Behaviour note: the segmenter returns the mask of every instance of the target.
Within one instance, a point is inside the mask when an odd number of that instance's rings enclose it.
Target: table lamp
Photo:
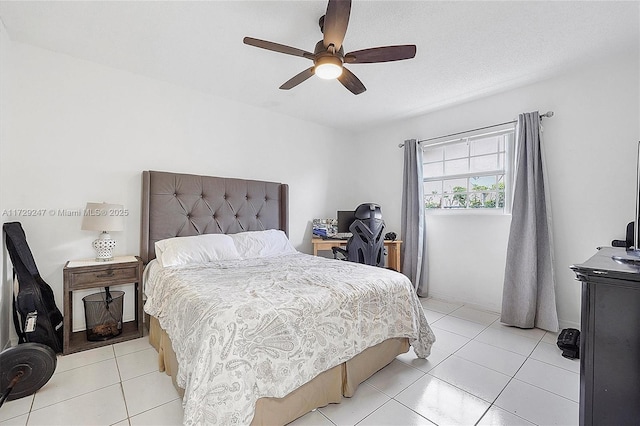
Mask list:
[[[116,241],[111,238],[109,231],[122,231],[124,227],[124,217],[122,213],[124,210],[122,205],[105,203],[94,203],[88,202],[85,209],[81,229],[92,231],[100,231],[101,233],[97,239],[93,241],[93,246],[97,254],[95,261],[109,261],[113,260],[113,250],[116,245]]]

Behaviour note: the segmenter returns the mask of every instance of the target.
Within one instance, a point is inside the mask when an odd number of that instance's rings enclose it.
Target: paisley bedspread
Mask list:
[[[253,417],[256,401],[262,397],[283,397],[320,373],[344,362],[367,348],[393,337],[408,337],[418,357],[427,357],[435,339],[410,282],[404,275],[390,270],[298,253],[267,258],[218,262],[152,270],[145,285],[146,300],[145,311],[156,317],[171,338],[180,367],[177,377],[178,384],[185,389],[184,408],[184,424],[249,424]]]

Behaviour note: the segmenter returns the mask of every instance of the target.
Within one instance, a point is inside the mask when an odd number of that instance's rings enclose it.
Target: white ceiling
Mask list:
[[[638,51],[640,44],[640,1],[492,1],[387,1],[353,0],[350,20],[344,43],[345,52],[371,47],[398,44],[417,44],[417,56],[411,60],[379,64],[355,64],[347,67],[361,79],[368,90],[356,97],[335,81],[324,81],[314,77],[289,91],[278,90],[280,84],[312,65],[309,60],[243,45],[242,38],[249,36],[312,51],[316,42],[322,38],[317,22],[326,9],[327,1],[153,1],[22,2],[0,1],[0,16],[12,40],[37,46],[248,104],[345,130],[361,130],[366,126],[430,111],[487,94],[543,79],[572,68],[604,59],[609,55]]]

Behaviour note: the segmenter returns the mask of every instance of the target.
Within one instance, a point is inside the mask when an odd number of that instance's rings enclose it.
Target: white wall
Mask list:
[[[119,203],[129,210],[124,232],[114,233],[113,237],[118,240],[115,255],[139,254],[141,187],[141,172],[149,169],[286,182],[290,185],[290,238],[300,251],[310,252],[310,218],[334,214],[327,207],[336,176],[331,165],[313,161],[317,152],[335,152],[346,138],[339,131],[188,90],[158,81],[18,43],[11,43],[14,90],[10,99],[12,115],[15,119],[8,135],[3,139],[0,176],[2,183],[2,205],[4,209],[44,209],[44,215],[36,217],[10,217],[2,219],[21,221],[42,276],[53,287],[58,306],[62,309],[62,268],[67,260],[89,258],[95,255],[90,244],[98,235],[80,229],[81,217],[67,217],[57,214],[60,209],[82,209],[88,201]],[[74,329],[83,328],[82,309],[74,314]],[[74,305],[81,308],[82,302],[78,299]]]
[[[6,30],[2,21],[0,19],[0,134],[0,158],[5,158],[5,144],[8,139],[8,135],[10,126],[9,101],[9,93],[11,89],[11,66],[12,62],[11,51],[11,43],[8,37]],[[11,319],[11,307],[10,302],[11,290],[8,284],[10,277],[6,276],[11,273],[8,264],[8,255],[4,241],[4,233],[3,233],[0,250],[0,351],[6,348],[9,342]],[[0,179],[0,212],[4,211],[5,202],[4,198],[3,189],[5,185],[4,179]],[[0,222],[3,223],[8,220],[3,214]]]
[[[361,156],[361,163],[384,164],[384,173],[368,173],[369,180],[360,182],[354,191],[379,202],[383,207],[387,224],[394,229],[400,229],[400,214],[403,152],[396,145],[408,138],[424,139],[516,119],[518,113],[538,110],[542,113],[552,109],[556,116],[543,122],[551,200],[555,249],[558,311],[561,326],[578,326],[580,315],[580,286],[569,268],[571,264],[583,262],[593,254],[597,246],[609,245],[613,238],[624,238],[626,224],[633,219],[635,208],[635,180],[637,143],[640,139],[640,109],[639,56],[637,50],[567,72],[562,76],[506,92],[377,128],[359,135],[354,152]],[[429,281],[430,295],[458,300],[494,310],[500,310],[508,232],[510,218],[506,216],[428,216],[430,274]]]

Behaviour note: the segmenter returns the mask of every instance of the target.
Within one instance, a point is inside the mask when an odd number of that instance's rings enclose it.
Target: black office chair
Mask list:
[[[384,229],[385,225],[383,220],[380,206],[373,203],[366,203],[357,207],[354,213],[355,219],[348,229],[353,234],[347,242],[345,250],[339,247],[332,247],[334,258],[338,259],[340,254],[348,261],[370,265],[384,267]]]

